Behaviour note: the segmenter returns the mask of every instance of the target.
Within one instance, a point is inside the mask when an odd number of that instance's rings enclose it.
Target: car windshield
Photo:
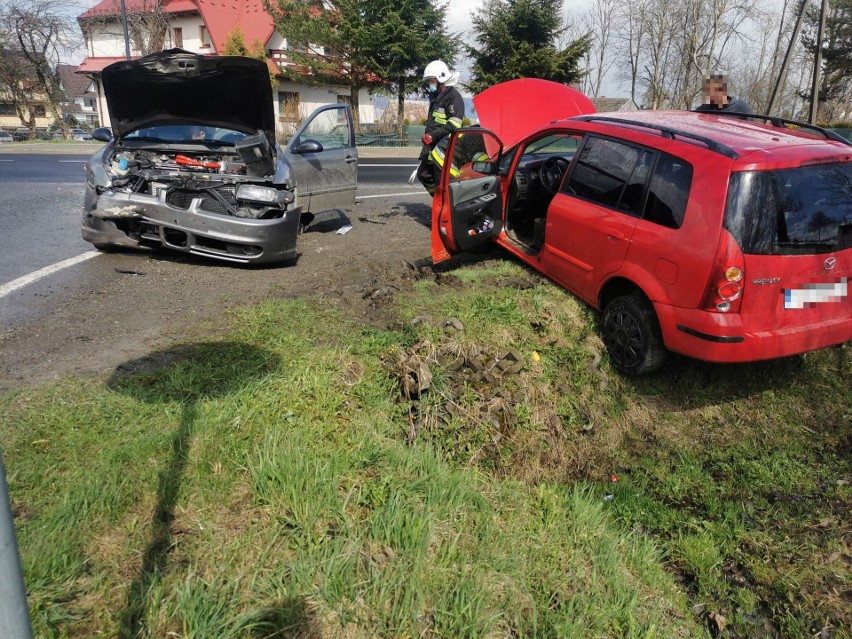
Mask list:
[[[208,143],[212,142],[231,145],[247,136],[247,133],[221,127],[190,125],[164,125],[162,126],[153,126],[135,130],[125,135],[123,139],[127,141],[135,140],[148,142],[152,141],[168,143]]]
[[[725,226],[734,236],[746,254],[807,254],[832,252],[852,247],[852,163],[831,163],[784,170],[736,173],[732,176],[726,213]]]

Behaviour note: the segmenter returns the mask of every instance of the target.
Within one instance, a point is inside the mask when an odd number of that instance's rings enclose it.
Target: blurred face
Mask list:
[[[715,79],[709,79],[704,81],[704,100],[705,104],[711,104],[719,107],[724,106],[728,103],[727,86],[725,80]]]
[[[437,78],[431,77],[426,79],[427,83],[428,90],[430,94],[437,92],[438,86]]]

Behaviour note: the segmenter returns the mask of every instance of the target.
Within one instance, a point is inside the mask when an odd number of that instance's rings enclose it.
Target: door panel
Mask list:
[[[546,273],[595,306],[597,285],[604,276],[617,270],[624,261],[637,220],[632,217],[605,207],[560,193],[552,201],[547,215],[545,248],[542,254],[542,263]]]
[[[286,146],[285,154],[290,165],[298,196],[298,202],[307,211],[316,213],[326,210],[340,208],[347,209],[353,207],[357,185],[357,174],[358,158],[350,109],[347,104],[321,106],[309,116]],[[310,142],[318,142],[322,150],[310,146]]]
[[[596,305],[598,287],[605,277],[620,268],[627,254],[641,209],[642,196],[655,156],[651,151],[612,140],[590,136],[584,144],[560,193],[552,201],[547,214],[545,249],[542,253],[542,263],[547,273],[591,304]]]
[[[448,259],[453,254],[479,246],[495,239],[503,229],[503,191],[499,169],[502,144],[492,132],[480,128],[459,130],[451,136],[446,156],[453,161],[444,165],[440,182],[433,200],[432,243],[433,263]]]

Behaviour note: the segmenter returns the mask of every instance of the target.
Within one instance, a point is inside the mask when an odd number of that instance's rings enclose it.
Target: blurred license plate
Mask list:
[[[797,289],[788,289],[784,291],[784,309],[799,309],[806,308],[819,303],[840,302],[848,297],[848,282],[846,278],[842,278],[839,282],[809,284]]]

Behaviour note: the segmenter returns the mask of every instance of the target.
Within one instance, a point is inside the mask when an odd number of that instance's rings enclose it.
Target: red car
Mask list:
[[[483,128],[464,128],[453,135],[447,153],[457,171],[445,170],[433,201],[432,250],[434,263],[487,242],[495,242],[601,311],[601,331],[613,366],[627,376],[658,370],[668,350],[709,362],[744,362],[784,357],[852,340],[852,303],[848,284],[852,270],[852,144],[818,127],[759,116],[754,118],[684,111],[644,111],[597,114],[587,98],[563,85],[528,78],[494,86],[473,99]]]

